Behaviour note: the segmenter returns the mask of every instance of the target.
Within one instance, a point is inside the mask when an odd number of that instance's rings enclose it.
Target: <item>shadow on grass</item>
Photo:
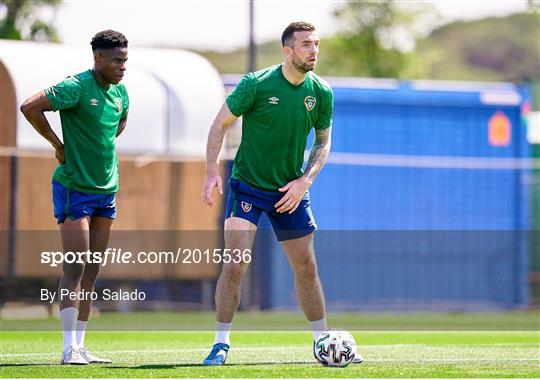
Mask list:
[[[228,368],[246,366],[273,365],[312,365],[317,363],[309,361],[291,361],[289,362],[254,362],[226,364],[221,366],[209,366],[201,364],[196,363],[176,364],[150,364],[132,367],[133,366],[103,366],[103,368],[112,369],[134,369],[138,370],[153,369],[164,369],[185,368],[190,367],[213,368],[219,367],[222,368]]]
[[[61,364],[49,363],[30,363],[22,364],[18,363],[16,364],[0,364],[0,368],[5,367],[17,367],[36,366],[58,366]]]
[[[96,368],[125,370],[128,369],[138,370],[157,369],[163,369],[186,368],[190,367],[213,368],[217,367],[226,368],[231,368],[245,366],[274,365],[312,365],[317,363],[310,361],[291,361],[289,362],[252,362],[240,363],[226,364],[222,366],[208,366],[196,363],[176,364],[151,364],[136,366],[114,366],[103,364],[93,364],[90,366],[82,366],[73,365],[68,367],[79,367]],[[53,366],[60,366],[60,364],[52,363],[15,363],[13,364],[0,364],[0,368],[5,367],[24,367]]]

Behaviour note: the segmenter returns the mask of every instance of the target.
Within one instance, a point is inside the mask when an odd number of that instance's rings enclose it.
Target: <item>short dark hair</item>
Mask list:
[[[95,51],[99,49],[111,49],[119,47],[122,48],[127,48],[128,44],[128,40],[126,38],[122,33],[112,30],[106,30],[99,32],[92,38],[91,42],[92,50]]]
[[[284,46],[290,43],[291,39],[294,37],[294,33],[298,31],[315,31],[315,27],[311,24],[306,22],[294,22],[290,24],[289,24],[285,30],[283,32],[281,38],[282,46]]]

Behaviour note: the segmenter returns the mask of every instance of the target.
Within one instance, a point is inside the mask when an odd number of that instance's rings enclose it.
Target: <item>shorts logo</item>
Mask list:
[[[244,212],[248,213],[251,209],[252,207],[252,205],[246,202],[242,201],[241,204],[241,206]]]
[[[99,105],[98,104],[98,100],[95,98],[94,98],[90,100],[90,105],[95,106]]]
[[[304,100],[304,104],[305,104],[307,110],[310,111],[315,107],[316,102],[316,98],[315,98],[311,96],[307,96]]]
[[[122,110],[122,99],[120,98],[114,98],[114,102],[119,112],[123,111]]]

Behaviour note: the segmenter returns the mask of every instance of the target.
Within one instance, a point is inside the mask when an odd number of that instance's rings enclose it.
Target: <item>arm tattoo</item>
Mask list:
[[[315,130],[315,140],[312,148],[310,154],[304,176],[306,176],[312,183],[317,176],[324,165],[330,150],[331,140],[331,127],[321,130]]]

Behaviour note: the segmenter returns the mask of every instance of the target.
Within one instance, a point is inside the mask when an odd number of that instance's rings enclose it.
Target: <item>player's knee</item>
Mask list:
[[[81,286],[86,289],[89,288],[93,288],[99,272],[99,265],[91,264],[86,264],[86,266],[84,270],[84,273],[81,279]]]
[[[84,264],[80,263],[75,263],[71,264],[64,264],[62,279],[65,285],[69,286],[71,285],[76,287],[79,283],[82,277],[84,269]]]
[[[236,263],[229,263],[223,265],[222,274],[230,281],[235,281],[237,282],[242,280],[243,269],[241,265]]]
[[[306,258],[302,258],[297,261],[295,267],[295,274],[300,277],[306,277],[315,278],[317,275],[317,266],[315,260],[311,258],[307,257]]]

